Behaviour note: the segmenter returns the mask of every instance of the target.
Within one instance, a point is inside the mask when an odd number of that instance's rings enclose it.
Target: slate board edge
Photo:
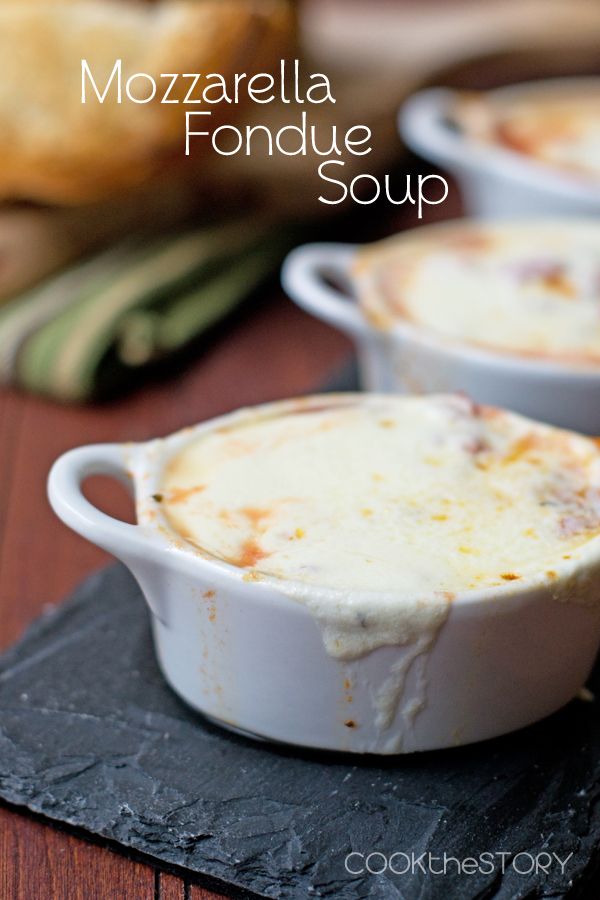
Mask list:
[[[173,875],[209,891],[229,897],[233,900],[273,900],[274,895],[254,892],[232,881],[225,881],[189,868],[180,863],[168,861],[165,856],[159,857],[146,853],[129,843],[118,840],[100,831],[91,831],[89,827],[67,817],[54,817],[42,808],[33,803],[25,804],[19,799],[11,799],[11,791],[5,791],[0,778],[0,803],[6,808],[22,815],[30,816],[35,821],[96,846],[105,848],[118,855],[149,866],[161,873]]]

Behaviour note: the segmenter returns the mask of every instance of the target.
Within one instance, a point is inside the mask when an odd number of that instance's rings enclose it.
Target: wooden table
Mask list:
[[[62,451],[79,444],[97,441],[144,440],[241,406],[313,390],[348,357],[351,348],[344,337],[300,312],[273,287],[261,304],[242,313],[216,336],[188,370],[109,405],[84,408],[67,408],[14,392],[0,392],[0,470],[3,480],[0,510],[0,642],[2,649],[17,640],[28,624],[49,604],[59,603],[85,575],[109,562],[108,556],[64,527],[51,512],[44,492],[49,466]],[[168,900],[196,900],[218,896],[173,875],[165,874],[142,862],[132,860],[104,846],[88,842],[12,809],[0,807],[0,900]],[[98,479],[89,494],[113,514],[130,515],[128,499],[114,486]]]

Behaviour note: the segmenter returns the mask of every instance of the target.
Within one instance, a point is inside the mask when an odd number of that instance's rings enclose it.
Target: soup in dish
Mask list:
[[[496,146],[521,154],[534,161],[554,168],[564,174],[600,182],[600,82],[574,80],[552,83],[546,90],[540,83],[532,84],[530,91],[521,87],[518,94],[507,91],[458,95],[451,115],[466,137],[480,144]]]
[[[59,515],[74,528],[128,564],[148,601],[158,662],[168,682],[186,702],[220,723],[244,733],[323,749],[387,754],[452,746],[499,735],[547,715],[574,698],[590,674],[600,639],[600,514],[598,499],[600,450],[593,441],[448,394],[423,397],[340,394],[289,400],[236,412],[143,444],[99,444],[68,451],[53,465],[48,496]],[[121,522],[92,506],[80,489],[89,474],[130,476],[136,489],[137,525]]]
[[[450,600],[457,592],[556,578],[558,570],[600,532],[600,450],[592,440],[489,407],[481,407],[460,396],[405,397],[376,395],[347,400],[299,401],[284,414],[249,419],[241,424],[194,435],[166,464],[158,499],[172,530],[190,545],[247,571],[249,577],[265,575],[289,581],[348,591],[391,591],[400,599],[439,595]]]
[[[399,323],[412,324],[442,338],[514,354],[545,358],[575,366],[600,366],[600,226],[591,221],[562,219],[487,223],[474,221],[461,221],[417,229],[359,250],[353,272],[361,305],[370,322],[381,328],[392,328]]]

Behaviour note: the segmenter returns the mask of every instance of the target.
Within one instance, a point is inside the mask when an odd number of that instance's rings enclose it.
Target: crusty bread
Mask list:
[[[116,59],[123,59],[123,80],[140,71],[158,78],[161,73],[218,72],[228,75],[235,71],[265,71],[283,51],[292,32],[292,17],[286,0],[159,0],[153,4],[118,0],[0,0],[0,200],[23,199],[60,204],[88,203],[112,195],[140,183],[159,171],[170,157],[184,156],[185,108],[181,105],[152,102],[144,105],[106,100],[102,105],[93,98],[81,104],[81,59],[87,60],[99,87],[107,82]],[[229,107],[225,114],[231,115],[236,111]],[[179,88],[187,91],[189,82]]]

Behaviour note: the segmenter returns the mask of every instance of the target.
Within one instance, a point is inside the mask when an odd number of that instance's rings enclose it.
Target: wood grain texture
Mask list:
[[[158,892],[160,900],[224,900],[224,896],[205,889],[188,881],[166,873],[160,873],[158,877]]]
[[[192,885],[188,887],[189,900],[221,900],[223,895],[217,894],[213,892],[210,892],[196,885]]]
[[[47,826],[27,816],[20,816],[0,806],[0,897],[4,900],[105,900],[153,899],[154,895],[154,872],[150,867]]]
[[[176,876],[165,873],[157,873],[157,890],[160,900],[188,900],[189,889],[184,880]]]
[[[14,392],[0,392],[0,470],[3,474],[0,498],[0,647],[10,645],[47,604],[59,603],[86,574],[110,561],[108,556],[58,523],[46,500],[45,486],[49,468],[58,454],[71,447],[96,441],[144,440],[247,404],[262,402],[315,389],[349,354],[349,344],[341,335],[313,320],[274,291],[269,300],[237,317],[230,327],[219,334],[188,369],[114,403],[88,408],[67,408]],[[0,806],[0,900],[206,900],[215,900],[218,895],[61,831]],[[127,516],[131,504],[121,489],[99,478],[90,489],[90,497],[114,514]]]

